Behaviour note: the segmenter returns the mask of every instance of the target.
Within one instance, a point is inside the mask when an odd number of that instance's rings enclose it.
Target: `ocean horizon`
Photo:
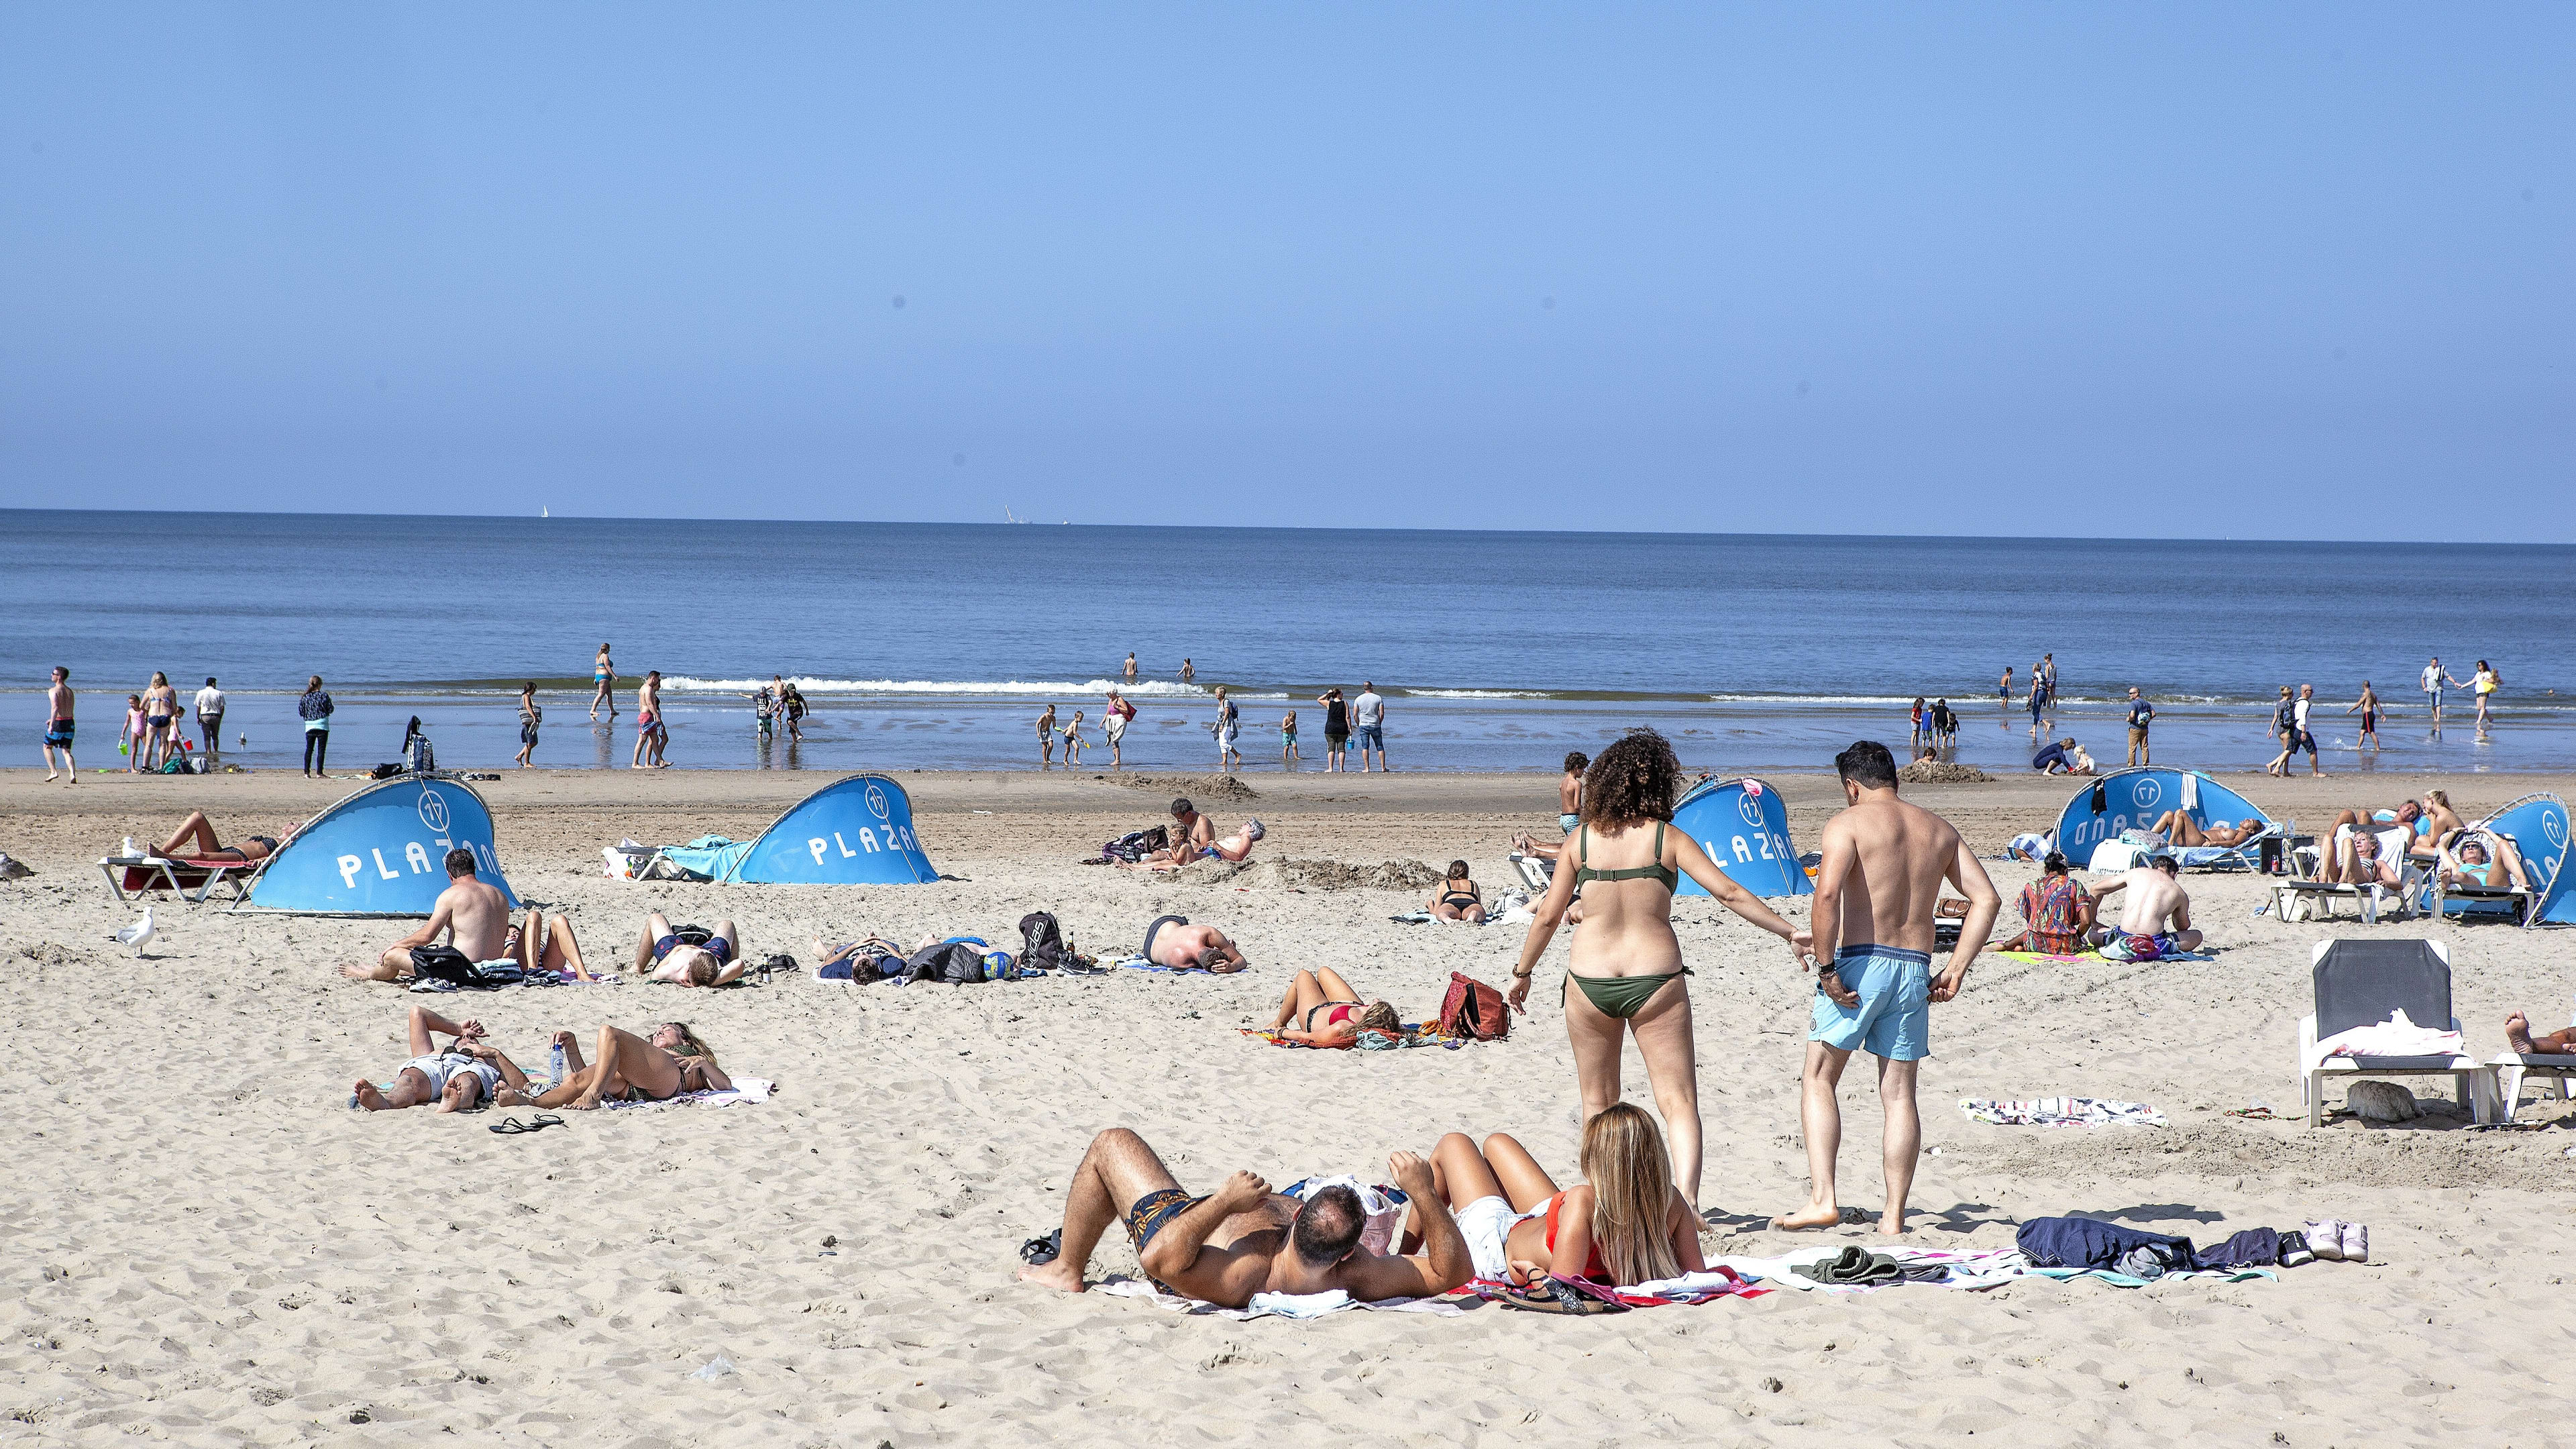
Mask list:
[[[234,700],[225,751],[259,768],[295,764],[294,695],[314,672],[335,692],[334,767],[392,759],[407,719],[420,715],[448,765],[499,766],[517,751],[517,686],[534,680],[547,713],[537,763],[600,768],[630,758],[633,681],[663,671],[675,764],[743,768],[1005,768],[1036,764],[1035,715],[1084,709],[1097,764],[1099,702],[1119,684],[1143,710],[1127,749],[1131,768],[1208,769],[1216,686],[1240,704],[1247,763],[1278,768],[1282,716],[1297,709],[1307,769],[1321,765],[1320,691],[1374,682],[1389,700],[1390,763],[1411,770],[1543,770],[1638,723],[1663,729],[1694,767],[1740,772],[1819,770],[1853,737],[1905,746],[1913,697],[1946,698],[1963,719],[1957,758],[1996,771],[2027,769],[2030,721],[2021,704],[2032,662],[2055,653],[2061,700],[2049,723],[2110,763],[2124,754],[2124,691],[2137,683],[2158,706],[2158,761],[2225,770],[2260,765],[2276,688],[2313,682],[2329,768],[2556,770],[2576,767],[2576,639],[2562,617],[2576,581],[2576,546],[2540,545],[1390,530],[8,510],[0,543],[0,668],[22,681],[10,717],[34,734],[46,670],[66,664],[81,695],[84,764],[111,762],[124,698],[161,668],[186,697],[211,674]],[[2506,680],[2483,740],[2459,706],[2432,732],[2415,676],[2434,653],[2461,679],[2484,656]],[[801,746],[759,738],[747,694],[775,672],[796,681],[815,708]],[[619,729],[594,731],[587,718],[591,653],[604,639],[619,662]],[[2375,596],[2427,580],[2458,581],[2457,603],[2391,613]],[[2368,678],[2388,708],[2378,752],[2361,751],[2351,704]],[[2011,706],[1996,691],[2005,665],[2015,672]]]

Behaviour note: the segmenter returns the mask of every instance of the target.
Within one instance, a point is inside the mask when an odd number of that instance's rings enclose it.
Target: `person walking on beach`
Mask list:
[[[1219,753],[1220,771],[1241,767],[1242,759],[1238,748],[1239,738],[1239,709],[1229,698],[1226,686],[1220,684],[1216,689],[1217,720],[1214,726],[1214,733]]]
[[[303,773],[307,778],[327,778],[327,754],[330,719],[334,711],[333,701],[324,689],[322,677],[316,674],[309,677],[306,690],[299,700],[297,710],[304,732]]]
[[[1085,715],[1078,709],[1071,721],[1062,727],[1061,734],[1065,762],[1069,769],[1079,764],[1081,751],[1084,742],[1081,733]]]
[[[1561,835],[1571,836],[1579,826],[1585,776],[1590,764],[1589,758],[1581,752],[1569,752],[1563,760],[1559,788],[1560,811],[1558,817]]]
[[[1377,771],[1387,772],[1383,730],[1386,707],[1385,700],[1375,692],[1373,682],[1364,681],[1362,692],[1352,703],[1352,720],[1355,725],[1362,772],[1369,772],[1371,751],[1375,751]]]
[[[518,702],[521,747],[516,757],[518,768],[532,768],[532,756],[537,743],[543,711],[535,699],[536,684],[532,681],[525,682]]]
[[[62,757],[62,769],[70,773],[70,783],[77,785],[77,767],[73,755],[75,731],[75,698],[68,684],[68,667],[54,666],[47,691],[47,724],[43,739],[43,756],[48,772],[46,780],[49,784],[58,776],[54,756],[58,749]]]
[[[594,671],[595,692],[590,705],[590,719],[596,723],[601,705],[606,705],[612,722],[617,716],[612,691],[615,669],[611,655],[611,645],[604,641],[595,656]]]
[[[216,677],[208,676],[204,687],[193,698],[193,708],[200,728],[204,753],[210,768],[219,757],[221,725],[227,706],[226,697],[218,686]]]
[[[649,672],[639,687],[636,721],[638,734],[630,768],[669,768],[664,756],[667,742],[667,733],[660,696],[661,677],[657,669]]]
[[[1126,656],[1122,669],[1122,681],[1131,684],[1138,679],[1138,667],[1135,654],[1131,651]]]
[[[1572,868],[1562,858],[1523,942],[1507,1000],[1524,1013],[1536,967],[1563,922],[1578,887],[1585,887],[1585,916],[1575,937],[1561,995],[1586,1123],[1620,1100],[1623,1037],[1635,1036],[1670,1145],[1675,1185],[1694,1206],[1698,1201],[1703,1156],[1691,1007],[1681,949],[1672,925],[1672,892],[1685,873],[1733,913],[1789,942],[1794,955],[1806,949],[1808,937],[1727,876],[1686,833],[1669,827],[1682,782],[1681,766],[1663,735],[1640,727],[1610,745],[1586,772]],[[1927,943],[1932,920],[1928,901],[1921,916]]]
[[[2047,704],[2053,710],[2058,702],[2058,672],[2053,660],[2053,652],[2044,654],[2037,671],[2044,675],[2044,680]]]
[[[1876,1056],[1884,1120],[1882,1156],[1886,1199],[1877,1231],[1901,1235],[1922,1133],[1915,1095],[1919,1061],[1930,1054],[1929,1004],[1955,999],[2000,910],[2000,897],[1975,855],[1957,831],[1939,816],[1900,800],[1894,761],[1883,745],[1861,740],[1835,758],[1849,808],[1832,818],[1824,832],[1806,956],[1818,973],[1802,1080],[1801,1120],[1811,1175],[1810,1201],[1771,1224],[1784,1230],[1832,1227],[1842,1222],[1835,1175],[1842,1126],[1836,1094],[1844,1068],[1855,1049]],[[1945,883],[1968,897],[1968,913],[1949,963],[1936,979],[1930,971],[1938,901]]]
[[[1103,725],[1104,737],[1112,752],[1112,770],[1123,769],[1123,736],[1137,714],[1137,708],[1115,687],[1109,690]]]
[[[2358,712],[2361,717],[2357,747],[2373,750],[2380,748],[2376,730],[2376,721],[2385,708],[2376,695],[2370,681],[2365,679],[2359,697],[2346,711],[2347,715]]]
[[[2448,676],[2441,666],[2438,656],[2433,656],[2420,676],[2420,687],[2427,699],[2431,727],[2438,732],[2441,723],[2444,689]]]
[[[180,705],[164,671],[155,671],[143,698],[147,729],[147,738],[142,767],[147,772],[157,772],[161,765],[178,754]]]
[[[1925,746],[1929,731],[1928,713],[1925,698],[1917,695],[1912,702],[1910,714],[1911,747],[1919,757]]]
[[[1325,709],[1324,729],[1327,752],[1326,769],[1330,772],[1344,772],[1349,730],[1347,707],[1339,686],[1330,688],[1315,701]]]
[[[2489,730],[2491,696],[2501,683],[2500,674],[2491,667],[2486,659],[2479,659],[2472,680],[2476,696],[2476,731],[2482,738]]]
[[[127,773],[142,773],[141,763],[147,748],[145,736],[147,719],[141,695],[129,693],[119,750],[128,758]]]
[[[1048,703],[1036,721],[1035,727],[1042,754],[1042,770],[1051,769],[1057,735],[1057,712],[1054,703]]]
[[[2267,731],[2267,738],[2280,738],[2283,748],[2265,767],[2265,773],[2286,776],[2286,762],[2295,749],[2295,729],[2296,705],[2290,685],[2279,686],[2278,696]]]
[[[782,681],[780,687],[779,716],[785,721],[790,744],[802,743],[801,722],[808,712],[808,707],[799,687],[794,682]]]
[[[2280,717],[2283,728],[2284,749],[2273,763],[2278,767],[2275,772],[2286,778],[2291,757],[2302,748],[2310,755],[2312,775],[2319,776],[2323,774],[2310,724],[2313,702],[2313,685],[2303,683],[2298,688],[2297,696],[2284,701],[2287,708],[2286,717]]]
[[[2155,710],[2151,702],[2144,699],[2138,686],[2128,688],[2128,766],[2135,767],[2151,764],[2149,733]]]
[[[2027,705],[2031,722],[2031,737],[2036,742],[2041,727],[2043,710],[2048,700],[2045,683],[2036,664],[2030,676]]]

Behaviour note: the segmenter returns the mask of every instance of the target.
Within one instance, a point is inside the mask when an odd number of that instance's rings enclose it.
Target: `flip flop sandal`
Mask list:
[[[1593,1290],[1550,1276],[1525,1288],[1506,1289],[1500,1300],[1506,1307],[1529,1311],[1574,1316],[1603,1315],[1631,1311],[1630,1306],[1609,1296],[1593,1296],[1603,1290]]]
[[[548,1127],[565,1125],[564,1119],[550,1114],[540,1113],[530,1120],[524,1122],[514,1117],[488,1127],[488,1131],[498,1135],[524,1135],[541,1131]]]
[[[1061,1227],[1042,1238],[1035,1238],[1025,1241],[1018,1252],[1023,1260],[1031,1266],[1042,1266],[1054,1262],[1060,1256],[1062,1231]]]

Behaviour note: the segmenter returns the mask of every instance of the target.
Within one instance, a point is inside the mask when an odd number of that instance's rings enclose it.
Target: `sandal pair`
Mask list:
[[[499,1135],[522,1135],[538,1132],[548,1127],[567,1125],[561,1117],[546,1113],[538,1113],[531,1120],[523,1121],[514,1117],[488,1127],[489,1132]]]

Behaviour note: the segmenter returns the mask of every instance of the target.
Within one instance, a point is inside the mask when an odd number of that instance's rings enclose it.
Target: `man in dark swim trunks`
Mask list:
[[[721,920],[702,945],[682,941],[662,913],[649,913],[634,955],[634,967],[648,981],[691,987],[712,987],[738,980],[745,972],[737,930],[731,920]]]
[[[1202,969],[1223,975],[1244,970],[1248,963],[1238,945],[1218,928],[1191,925],[1185,916],[1169,915],[1157,918],[1147,929],[1141,954],[1154,964],[1182,970]]]
[[[1116,1127],[1096,1135],[1066,1192],[1066,1211],[1055,1258],[1020,1273],[1021,1278],[1075,1294],[1086,1290],[1085,1271],[1096,1243],[1112,1222],[1123,1222],[1148,1278],[1162,1291],[1242,1309],[1259,1293],[1308,1295],[1340,1290],[1359,1302],[1438,1296],[1462,1285],[1474,1274],[1471,1252],[1423,1157],[1399,1150],[1388,1158],[1389,1173],[1414,1204],[1423,1237],[1423,1253],[1409,1256],[1377,1255],[1359,1245],[1368,1220],[1357,1194],[1344,1185],[1326,1187],[1304,1202],[1274,1193],[1259,1175],[1238,1170],[1213,1194],[1197,1197],[1181,1189],[1157,1154],[1135,1132]]]
[[[77,767],[72,755],[75,729],[73,692],[68,688],[68,668],[57,666],[52,669],[48,693],[48,722],[43,739],[43,756],[48,769],[47,782],[55,780],[57,773],[53,756],[58,749],[63,755],[63,770],[69,771],[71,784],[77,784]]]

